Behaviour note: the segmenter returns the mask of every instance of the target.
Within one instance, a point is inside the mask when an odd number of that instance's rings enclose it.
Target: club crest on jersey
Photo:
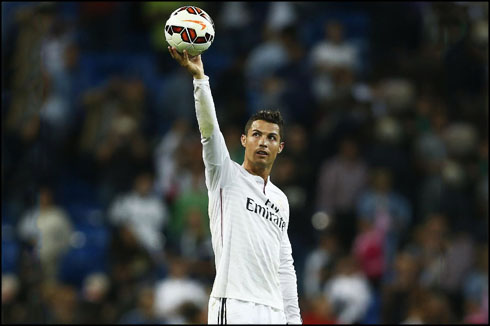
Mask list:
[[[278,216],[279,208],[275,205],[268,199],[265,203],[265,206],[260,205],[251,198],[247,197],[246,209],[250,211],[255,213],[276,225],[283,231],[286,224],[282,217]]]

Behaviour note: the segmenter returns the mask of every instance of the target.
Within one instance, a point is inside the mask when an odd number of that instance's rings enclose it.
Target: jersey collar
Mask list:
[[[248,177],[255,180],[257,183],[263,186],[264,184],[264,179],[261,177],[257,175],[254,175],[252,174],[243,167],[243,165],[240,165],[242,173]],[[266,185],[267,187],[270,183],[270,174],[267,179]]]

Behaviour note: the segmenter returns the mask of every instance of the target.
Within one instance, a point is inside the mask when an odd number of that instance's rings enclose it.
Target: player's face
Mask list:
[[[281,140],[279,132],[280,130],[277,124],[268,122],[263,120],[256,120],[252,122],[247,135],[242,135],[241,140],[242,144],[245,148],[245,160],[255,165],[268,166],[272,165],[278,153],[282,151],[284,144]]]

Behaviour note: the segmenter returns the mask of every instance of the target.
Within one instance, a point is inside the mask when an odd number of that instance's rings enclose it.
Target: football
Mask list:
[[[213,41],[215,36],[214,23],[210,16],[203,10],[194,6],[185,6],[177,9],[171,14],[165,25],[165,37],[168,44],[176,48],[179,53],[183,53],[183,50],[186,50],[190,56],[195,56],[200,54],[209,48]]]

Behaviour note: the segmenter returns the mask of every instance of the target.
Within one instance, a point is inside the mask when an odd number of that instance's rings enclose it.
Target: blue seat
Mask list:
[[[310,20],[300,25],[298,35],[306,47],[308,48],[325,38],[325,25],[327,22],[335,20],[341,22],[344,26],[345,37],[348,39],[363,39],[368,40],[370,31],[370,19],[368,15],[364,13],[349,12],[343,11],[330,11],[329,13],[316,16]]]
[[[99,226],[85,223],[76,225],[76,232],[79,232],[76,238],[75,246],[69,249],[61,259],[58,272],[58,277],[60,281],[81,288],[85,277],[93,273],[98,272],[107,273],[109,268],[108,263],[108,254],[110,239],[110,232],[108,228],[104,226]]]
[[[71,203],[78,202],[98,204],[98,200],[94,186],[82,178],[69,173],[65,173],[60,179],[61,179],[55,190],[55,195],[57,203],[63,206],[67,205]]]
[[[18,266],[20,251],[20,246],[17,241],[11,240],[6,240],[2,239],[2,259],[1,257],[2,265],[2,274],[8,273],[12,273],[16,274],[18,271]]]
[[[4,215],[3,208],[2,206],[2,273],[15,273],[18,269],[18,263],[20,255],[20,245],[16,237],[14,224],[8,217]]]
[[[134,53],[128,52],[86,52],[81,54],[80,63],[83,69],[89,72],[88,74],[93,85],[99,85],[104,82],[109,78],[113,76],[139,76],[148,86],[155,78],[155,74],[156,60],[153,54],[149,52]]]
[[[379,324],[380,322],[381,308],[381,299],[379,291],[374,291],[373,289],[372,294],[371,301],[363,319],[360,324]]]
[[[84,223],[93,224],[103,224],[104,222],[102,212],[103,209],[101,205],[93,202],[71,202],[63,206],[69,216],[71,221],[76,224],[86,224]]]

